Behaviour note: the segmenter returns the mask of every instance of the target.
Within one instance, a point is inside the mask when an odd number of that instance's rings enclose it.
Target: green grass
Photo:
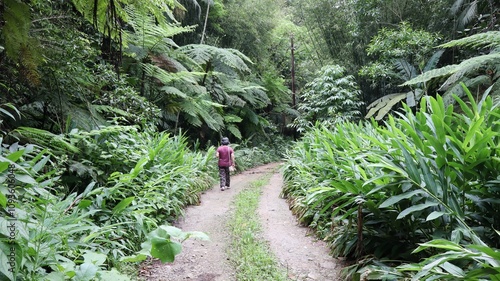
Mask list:
[[[268,248],[266,241],[260,238],[261,230],[261,226],[256,212],[259,202],[262,187],[269,181],[270,176],[269,174],[264,178],[253,182],[241,192],[237,196],[234,203],[235,210],[228,224],[232,237],[231,246],[229,250],[229,258],[236,268],[237,280],[244,281],[250,281],[259,280],[263,281],[268,280],[272,281],[289,280],[285,270],[279,267],[278,263],[273,255]]]

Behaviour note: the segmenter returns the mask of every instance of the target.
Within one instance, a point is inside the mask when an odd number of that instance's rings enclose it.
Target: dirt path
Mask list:
[[[183,219],[175,225],[185,231],[202,231],[209,235],[210,241],[191,240],[184,241],[182,253],[177,256],[175,262],[171,264],[161,264],[158,260],[145,265],[141,271],[141,278],[148,281],[236,281],[235,273],[228,260],[226,249],[230,238],[225,227],[226,223],[231,211],[233,199],[245,186],[269,173],[274,172],[268,184],[264,186],[258,210],[263,230],[262,237],[268,241],[269,247],[278,259],[283,268],[287,269],[291,280],[307,281],[311,280],[326,281],[333,281],[342,280],[338,277],[341,262],[329,256],[327,246],[321,241],[317,241],[312,237],[307,235],[307,228],[298,226],[297,221],[290,211],[284,199],[278,198],[283,184],[281,175],[275,168],[279,165],[275,163],[255,168],[244,172],[231,178],[232,188],[223,192],[216,186],[201,196],[201,205],[189,207]]]

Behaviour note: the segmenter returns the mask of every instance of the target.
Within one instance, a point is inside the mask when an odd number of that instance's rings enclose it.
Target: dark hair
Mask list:
[[[228,145],[230,143],[228,138],[227,137],[223,137],[221,140],[221,144],[224,145]]]

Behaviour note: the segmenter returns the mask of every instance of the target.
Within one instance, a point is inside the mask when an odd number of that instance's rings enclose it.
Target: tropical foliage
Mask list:
[[[93,273],[92,278],[99,276],[104,280],[104,272],[118,266],[120,259],[139,251],[141,243],[147,240],[148,234],[182,214],[184,205],[197,203],[199,192],[210,187],[213,180],[208,165],[214,157],[209,154],[186,152],[186,139],[138,132],[132,128],[107,128],[101,131],[94,131],[87,134],[78,134],[78,140],[71,137],[70,141],[85,143],[78,155],[60,154],[54,149],[41,149],[35,145],[21,146],[15,143],[2,149],[2,183],[10,176],[16,181],[12,191],[2,190],[2,194],[9,194],[9,209],[5,209],[2,221],[2,257],[9,257],[9,242],[16,247],[17,267],[13,268],[15,276],[38,280],[49,277],[53,280],[63,280],[65,276]],[[2,275],[14,280],[6,259],[2,259]],[[6,225],[14,221],[15,239],[10,236]],[[88,255],[98,255],[99,262],[86,263]],[[81,182],[71,179],[76,176],[83,181],[87,177],[91,179],[84,187]],[[7,198],[3,196],[2,206],[7,207]],[[121,138],[127,140],[119,142],[114,138]],[[12,216],[5,216],[10,209]],[[86,277],[78,280],[91,280]],[[188,173],[194,177],[185,177]],[[116,171],[109,171],[116,166]],[[82,157],[75,160],[75,156]]]
[[[444,67],[427,71],[421,75],[406,82],[402,85],[413,85],[430,81],[436,78],[448,77],[441,85],[439,90],[445,91],[444,98],[451,99],[451,95],[454,94],[461,96],[465,96],[465,91],[462,90],[461,83],[474,90],[475,94],[479,94],[485,91],[489,92],[491,96],[496,97],[500,95],[499,77],[500,55],[500,31],[490,31],[484,33],[476,34],[462,39],[454,40],[439,46],[443,48],[464,47],[472,47],[483,51],[484,53],[465,60],[458,64],[448,65]]]
[[[142,1],[110,0],[83,1],[0,0],[0,171],[2,208],[0,271],[3,277],[28,276],[33,280],[79,280],[125,278],[132,266],[149,255],[170,262],[180,250],[180,242],[191,236],[205,238],[200,233],[185,233],[168,225],[189,204],[197,204],[200,192],[210,187],[215,177],[213,151],[221,136],[230,136],[236,151],[239,170],[280,159],[280,152],[289,146],[289,135],[298,140],[287,155],[284,194],[302,222],[316,229],[332,246],[333,254],[354,261],[346,274],[357,279],[498,279],[498,195],[498,94],[499,4],[494,0],[417,1],[409,0],[168,0]],[[14,209],[19,234],[12,242],[7,225]],[[16,204],[9,204],[9,177],[16,179]],[[8,271],[8,255],[16,252],[15,275]],[[162,255],[157,247],[170,249]]]
[[[355,81],[353,75],[345,75],[345,69],[337,65],[324,67],[321,71],[321,75],[306,85],[305,89],[301,96],[301,101],[298,109],[301,114],[295,121],[295,125],[298,131],[303,131],[312,126],[315,122],[319,122],[325,125],[333,125],[340,122],[347,121],[354,121],[359,118],[361,114],[360,109],[363,103],[360,99],[360,92]]]
[[[360,261],[347,273],[352,277],[386,278],[399,280],[404,277],[416,280],[432,280],[436,275],[460,277],[497,275],[485,268],[497,268],[498,264],[485,258],[472,258],[476,255],[494,255],[493,251],[499,247],[497,230],[500,226],[490,214],[498,211],[500,204],[498,193],[498,172],[500,162],[498,146],[499,107],[486,94],[477,104],[469,92],[467,102],[457,98],[461,113],[457,113],[453,106],[445,106],[441,97],[427,99],[421,105],[420,111],[415,114],[407,107],[405,113],[397,118],[390,116],[383,126],[374,123],[341,123],[331,129],[318,127],[306,134],[288,154],[284,175],[287,184],[283,192],[290,202],[293,210],[303,223],[315,228],[330,243],[334,256],[344,256]],[[399,264],[396,274],[380,274]],[[451,251],[438,256],[434,256],[440,248]],[[402,265],[406,262],[417,262],[423,258],[427,259],[420,264]],[[473,251],[464,261],[459,256],[468,251]],[[364,265],[372,266],[359,271],[355,271]],[[440,239],[448,240],[450,243],[439,243]],[[452,249],[451,242],[460,245]]]

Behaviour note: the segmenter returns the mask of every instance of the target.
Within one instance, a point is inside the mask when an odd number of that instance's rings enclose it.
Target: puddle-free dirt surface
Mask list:
[[[177,256],[175,262],[170,264],[163,264],[156,260],[143,263],[140,276],[142,280],[153,281],[238,281],[235,276],[235,270],[230,263],[226,253],[230,243],[230,236],[226,227],[226,223],[229,218],[234,198],[244,187],[270,173],[272,174],[268,184],[263,187],[259,205],[257,212],[260,218],[262,229],[261,237],[266,240],[269,247],[283,268],[287,270],[290,280],[307,281],[313,280],[322,281],[341,281],[339,273],[343,262],[329,256],[326,244],[322,241],[318,241],[309,233],[307,228],[299,226],[296,219],[291,213],[285,200],[279,197],[283,184],[278,162],[253,168],[237,175],[231,177],[231,189],[222,191],[216,186],[201,195],[201,205],[188,207],[183,218],[174,225],[185,231],[200,231],[205,233],[210,237],[210,241],[206,241],[190,239],[183,243],[182,253]],[[258,281],[273,281],[271,280],[254,280]]]

